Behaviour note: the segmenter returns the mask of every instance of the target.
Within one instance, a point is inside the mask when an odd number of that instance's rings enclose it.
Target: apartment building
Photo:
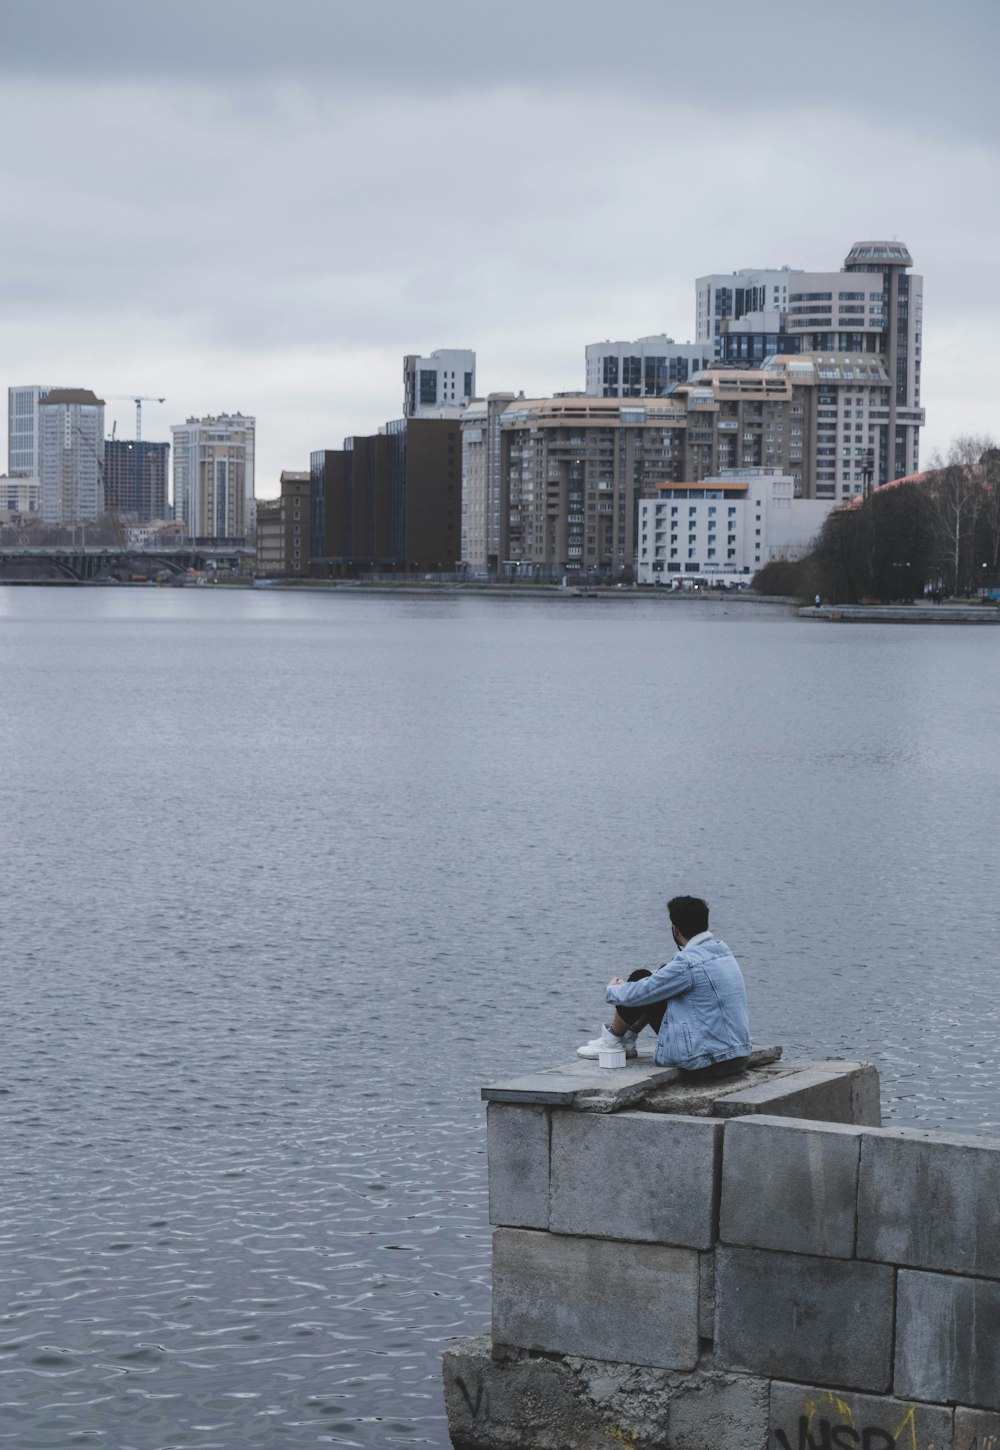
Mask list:
[[[801,275],[800,270],[785,266],[778,269],[742,269],[726,274],[710,274],[696,279],[696,343],[712,348],[715,362],[725,361],[724,336],[728,328],[750,315],[771,314],[779,317],[787,309],[789,292],[795,289],[794,279]]]
[[[244,538],[253,526],[255,419],[238,413],[187,419],[186,423],[170,427],[173,440],[173,505],[175,518],[185,522],[189,536],[203,538]]]
[[[492,393],[486,399],[472,399],[461,420],[462,470],[461,565],[467,577],[485,579],[498,577],[501,552],[501,416],[515,399],[514,392]]]
[[[476,353],[467,349],[438,349],[426,357],[407,355],[403,358],[404,418],[428,417],[441,418],[460,416],[475,394]]]
[[[715,363],[715,353],[710,343],[677,343],[671,338],[663,334],[640,338],[635,341],[607,341],[586,346],[586,392],[594,397],[655,398],[664,396],[675,382],[685,381]]]
[[[256,565],[258,574],[271,577],[304,577],[309,574],[311,515],[310,508],[311,472],[284,470],[280,477],[280,493],[278,499],[256,500]]]
[[[696,279],[696,335],[700,342],[713,344],[719,362],[763,364],[767,356],[848,354],[879,357],[889,380],[886,426],[876,434],[875,485],[919,469],[919,431],[925,416],[920,404],[922,345],[923,278],[910,272],[913,264],[908,249],[902,243],[872,240],[854,243],[839,271],[741,271],[725,277],[717,274]],[[838,470],[837,484],[853,484],[853,470]]]
[[[25,385],[8,388],[8,461],[7,472],[10,477],[37,477],[39,441],[39,403],[52,389],[52,385]]]
[[[761,376],[782,376],[790,382],[793,401],[800,410],[795,419],[802,432],[802,458],[789,456],[791,464],[801,465],[802,496],[844,501],[884,475],[892,446],[893,415],[891,406],[894,389],[883,357],[869,353],[802,354],[768,359]],[[896,409],[896,420],[908,418],[908,410]]]
[[[718,477],[659,486],[640,500],[636,576],[640,584],[745,583],[761,566],[777,558],[796,558],[807,552],[833,505],[830,501],[796,498],[793,478],[771,468],[726,471]]]
[[[697,481],[731,468],[775,467],[793,478],[798,498],[842,499],[862,491],[869,471],[874,478],[880,457],[885,457],[892,386],[884,360],[879,355],[830,353],[783,356],[770,359],[762,369],[712,370],[687,385],[679,385],[670,396],[686,404],[687,420],[684,477]]]
[[[715,369],[675,388],[670,397],[684,409],[683,464],[677,480],[699,481],[727,469],[771,467],[790,474],[801,494],[809,494],[809,481],[805,470],[807,426],[805,400],[795,396],[790,377],[751,370],[729,371]]]
[[[636,404],[578,394],[531,400],[517,398],[500,415],[500,567],[505,577],[555,579],[565,574],[617,579],[631,578],[635,551],[636,500],[644,488],[684,476],[684,434],[687,418],[684,403],[667,399]]]
[[[44,523],[67,524],[96,520],[105,510],[103,475],[104,459],[104,402],[89,389],[68,389],[51,389],[38,400],[38,440],[37,461],[42,519]]]

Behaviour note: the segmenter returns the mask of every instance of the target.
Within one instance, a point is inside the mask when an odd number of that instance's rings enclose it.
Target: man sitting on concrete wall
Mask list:
[[[709,931],[709,907],[703,899],[679,895],[668,902],[672,936],[679,951],[653,974],[643,968],[633,972],[627,981],[614,976],[606,989],[606,1000],[617,1008],[612,1021],[603,1027],[600,1036],[577,1049],[580,1057],[597,1059],[602,1049],[624,1049],[628,1057],[635,1057],[637,1035],[646,1024],[658,1033],[654,1057],[656,1064],[672,1066],[705,1077],[731,1076],[746,1067],[751,1049],[745,984],[740,966],[727,946]]]

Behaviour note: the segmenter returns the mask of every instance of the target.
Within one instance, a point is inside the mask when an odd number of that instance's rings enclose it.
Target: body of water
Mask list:
[[[1000,937],[996,908],[1000,632],[980,629],[806,624],[781,606],[682,600],[547,601],[234,591],[0,588],[0,780],[3,1194],[0,1198],[0,1446],[175,1450],[448,1445],[439,1385],[442,1349],[487,1327],[490,1279],[481,1082],[566,1060],[603,1019],[603,983],[670,954],[663,902],[677,891],[704,895],[747,976],[755,1040],[796,1055],[868,1058],[881,1069],[886,1121],[987,1132],[1000,1128],[996,1001]]]

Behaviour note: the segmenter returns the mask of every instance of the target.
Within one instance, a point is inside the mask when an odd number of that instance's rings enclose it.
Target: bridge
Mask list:
[[[0,544],[0,583],[69,583],[74,584],[132,580],[137,576],[153,579],[165,575],[172,579],[183,579],[189,571],[244,573],[256,554],[241,541],[212,540],[171,546],[66,545],[25,547]]]

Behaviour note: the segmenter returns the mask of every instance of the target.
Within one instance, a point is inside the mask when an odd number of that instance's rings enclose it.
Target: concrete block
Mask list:
[[[903,1269],[898,1273],[894,1391],[898,1394],[922,1400],[955,1402],[971,1407],[1000,1411],[1000,1283]]]
[[[1000,1140],[910,1129],[887,1129],[865,1134],[862,1144],[859,1195],[858,1256],[920,1268],[1000,1278]]]
[[[714,1120],[625,1111],[610,1117],[554,1110],[552,1117],[549,1222],[550,1231],[566,1234],[665,1243],[694,1248],[709,1249],[715,1238],[723,1125]]]
[[[954,1431],[953,1450],[1000,1450],[1000,1414],[974,1410],[956,1406],[954,1418]]]
[[[889,1397],[876,1397],[773,1381],[771,1386],[769,1444],[780,1450],[812,1450],[812,1446],[832,1450],[912,1450],[952,1450],[952,1412],[948,1408],[912,1403]]]
[[[577,1058],[556,1068],[539,1070],[500,1083],[482,1086],[481,1099],[488,1101],[562,1107],[575,1107],[579,1110],[613,1112],[637,1103],[655,1084],[678,1077],[676,1068],[658,1066],[647,1058],[631,1059],[624,1069],[614,1071],[602,1070],[596,1061]]]
[[[549,1170],[549,1112],[543,1107],[519,1106],[490,1102],[487,1109],[487,1146],[490,1224],[545,1229],[548,1225]]]
[[[870,1064],[832,1064],[811,1066],[772,1079],[757,1086],[720,1096],[715,1106],[716,1114],[725,1118],[761,1114],[861,1126],[876,1126],[880,1123],[877,1072]]]
[[[837,1124],[820,1125],[782,1117],[750,1116],[726,1123],[723,1159],[720,1237],[726,1243],[798,1253],[849,1258],[854,1254],[856,1206],[861,1129]]]
[[[859,1064],[859,1070],[851,1074],[852,1100],[852,1123],[857,1126],[880,1127],[882,1120],[881,1114],[880,1081],[877,1069],[872,1064]]]
[[[495,1231],[493,1245],[493,1339],[496,1344],[667,1368],[692,1370],[698,1358],[698,1254],[694,1250],[639,1243],[623,1243],[504,1228]]]
[[[885,1392],[890,1386],[893,1313],[893,1270],[887,1266],[746,1248],[720,1247],[716,1252],[716,1319],[715,1356],[718,1367],[848,1389]]]
[[[768,1407],[768,1381],[758,1378],[712,1374],[695,1374],[675,1391],[669,1410],[669,1437],[662,1442],[673,1450],[764,1450],[767,1445]],[[656,1442],[657,1450],[661,1450],[661,1442]]]
[[[750,1450],[766,1450],[768,1383],[760,1379],[698,1371],[682,1377],[664,1370],[576,1358],[571,1360],[493,1351],[488,1338],[456,1344],[444,1354],[444,1387],[449,1429],[455,1450],[602,1450],[618,1445],[636,1450]]]

